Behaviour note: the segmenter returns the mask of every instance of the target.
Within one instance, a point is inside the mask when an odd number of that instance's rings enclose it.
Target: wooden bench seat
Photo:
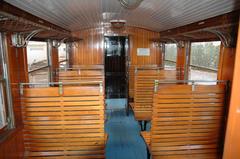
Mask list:
[[[105,158],[105,147],[107,136],[104,131],[104,97],[102,89],[97,85],[71,86],[40,88],[24,88],[22,98],[22,109],[24,128],[25,158],[43,158],[47,159],[56,158],[70,158],[68,159],[76,158],[80,159],[93,158]]]
[[[164,86],[159,86],[158,92],[154,94],[153,109],[153,115],[151,129],[150,133],[143,132],[141,134],[145,140],[153,159],[192,159],[193,157],[199,159],[220,159],[222,154],[222,145],[224,141],[224,120],[226,116],[225,97],[225,85],[197,85],[193,87],[190,85],[166,85]]]
[[[154,92],[155,80],[177,80],[179,71],[173,70],[167,70],[155,68],[150,68],[152,69],[147,68],[149,69],[142,69],[137,71],[135,75],[135,82],[134,101],[134,115],[136,120],[141,121],[150,121],[152,118],[152,112],[153,96]]]

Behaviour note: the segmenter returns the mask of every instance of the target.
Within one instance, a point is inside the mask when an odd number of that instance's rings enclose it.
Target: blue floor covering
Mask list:
[[[144,142],[140,135],[140,128],[137,121],[135,120],[132,112],[131,111],[129,116],[126,116],[125,107],[125,100],[123,99],[115,99],[111,100],[106,100],[107,106],[107,120],[105,128],[109,136],[108,141],[106,147],[106,158],[109,159],[146,159],[147,157],[146,147]]]

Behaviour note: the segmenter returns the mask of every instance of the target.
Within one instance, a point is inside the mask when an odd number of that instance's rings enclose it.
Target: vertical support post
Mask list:
[[[176,46],[178,46],[177,51],[177,61],[176,66],[178,70],[179,72],[180,70],[180,76],[179,80],[182,80],[187,79],[188,76],[187,75],[188,70],[186,66],[187,66],[188,61],[187,58],[189,53],[190,43],[191,42],[183,42],[183,41]]]
[[[53,76],[52,65],[52,41],[51,40],[47,40],[47,53],[48,59],[47,57],[48,61],[49,71],[50,72],[49,75],[49,81],[52,82],[53,82],[53,78],[54,74]]]
[[[185,58],[184,62],[185,60],[184,69],[184,80],[188,80],[189,72],[190,58],[191,46],[191,42],[189,41],[188,40],[185,44]]]
[[[164,67],[165,65],[165,43],[163,43],[161,48],[162,56],[162,62],[161,66]]]
[[[59,82],[59,95],[63,95],[63,83],[61,82]]]
[[[101,81],[99,84],[100,89],[100,93],[103,93],[103,83]]]
[[[231,96],[229,110],[227,128],[225,139],[223,159],[239,159],[240,157],[240,153],[239,149],[240,145],[240,135],[239,131],[240,119],[240,100],[239,96],[240,92],[240,46],[240,32],[239,30],[238,32],[238,36],[236,54],[234,68],[233,78]],[[240,24],[239,25],[239,29],[240,31]],[[240,18],[239,21],[240,22]]]
[[[24,92],[23,91],[23,84],[21,82],[19,86],[20,88],[20,95],[22,96]]]
[[[155,80],[154,83],[154,92],[157,92],[158,90],[159,80]]]

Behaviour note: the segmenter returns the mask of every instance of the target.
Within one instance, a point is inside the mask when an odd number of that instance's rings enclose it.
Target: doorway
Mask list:
[[[126,98],[128,97],[127,92],[128,94],[128,83],[127,72],[128,68],[127,64],[128,58],[128,37],[124,36],[104,36],[105,53],[105,94],[107,99],[112,98]]]

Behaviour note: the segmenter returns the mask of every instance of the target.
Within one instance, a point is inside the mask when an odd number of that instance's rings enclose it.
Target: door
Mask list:
[[[127,72],[126,64],[127,56],[126,41],[127,37],[123,36],[107,36],[104,38],[105,48],[105,78],[106,82],[105,83],[105,90],[106,98],[127,98],[127,85],[126,70]]]

